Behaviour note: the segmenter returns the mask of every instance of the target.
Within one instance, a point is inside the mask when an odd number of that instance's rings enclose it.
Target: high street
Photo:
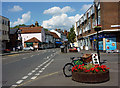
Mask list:
[[[3,59],[3,76],[4,86],[13,86],[10,88],[13,88],[17,86],[19,86],[22,88],[22,86],[118,86],[118,63],[119,65],[118,58],[118,54],[116,53],[101,53],[101,63],[106,65],[110,67],[110,80],[104,83],[93,84],[81,83],[76,82],[71,80],[71,77],[64,77],[62,70],[63,66],[68,62],[71,62],[69,58],[73,56],[77,57],[81,56],[81,53],[91,53],[96,51],[83,51],[76,53],[62,53],[61,54],[60,49],[45,49],[47,50],[42,50],[29,53],[23,54],[25,55],[21,54],[10,56],[4,56]]]
[[[3,56],[3,65],[2,67],[3,71],[2,69],[3,79],[3,87],[4,85],[6,86],[10,86],[15,84],[19,84],[23,82],[23,78],[24,80],[27,79],[25,80],[33,79],[31,78],[38,75],[34,75],[38,73],[42,67],[49,63],[49,65],[52,61],[52,57],[54,57],[57,53],[57,49],[53,49],[51,50],[43,50],[36,52],[32,51],[34,52],[22,54],[18,54],[7,56]]]

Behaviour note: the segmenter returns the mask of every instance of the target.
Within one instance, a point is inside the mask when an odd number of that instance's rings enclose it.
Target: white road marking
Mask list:
[[[44,71],[41,70],[38,72],[42,73]]]
[[[11,85],[14,87],[19,86],[17,85]]]
[[[19,84],[23,82],[23,81],[24,80],[20,80],[15,83]]]
[[[43,71],[45,68],[42,68]]]
[[[38,68],[40,67],[42,66],[38,66]]]
[[[38,74],[34,74],[38,76],[39,74],[40,76],[40,73],[36,73]]]
[[[21,79],[27,79],[28,77],[29,76],[25,76]]]
[[[21,59],[26,59],[26,57],[25,57]]]
[[[33,55],[30,56],[33,57]]]
[[[29,76],[33,74],[32,73],[28,73]]]
[[[32,72],[35,72],[35,70],[32,70]]]
[[[38,76],[34,76],[30,79],[36,79],[37,77]]]
[[[38,70],[40,68],[35,68],[35,70]]]

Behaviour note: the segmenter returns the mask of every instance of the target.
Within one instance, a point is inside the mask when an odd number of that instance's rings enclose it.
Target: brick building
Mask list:
[[[120,37],[119,39],[120,33],[120,20],[118,18],[120,17],[118,17],[120,13],[119,14],[120,7],[120,3],[118,2],[99,2],[98,5],[98,25],[101,25],[102,27],[101,31],[99,31],[99,50],[105,51],[106,50],[111,50],[120,49]],[[97,21],[96,10],[94,3],[83,15],[75,24],[75,31],[77,31],[77,33],[78,45],[81,49],[88,50],[93,49],[91,50],[96,50],[97,45],[96,38],[97,40],[97,35],[95,34],[97,34],[94,30],[95,25],[97,25]]]

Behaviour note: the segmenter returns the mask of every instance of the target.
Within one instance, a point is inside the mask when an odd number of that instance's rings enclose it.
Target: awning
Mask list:
[[[26,42],[26,44],[29,44],[30,45],[34,43],[30,42]]]
[[[61,42],[56,42],[56,44],[64,44]]]

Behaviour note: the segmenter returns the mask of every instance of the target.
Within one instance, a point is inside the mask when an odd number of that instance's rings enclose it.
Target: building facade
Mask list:
[[[10,24],[10,22],[8,18],[1,16],[0,17],[0,34],[1,46],[1,50],[0,51],[8,48],[8,43],[10,39],[9,38]]]
[[[120,37],[120,26],[119,22],[120,23],[118,18],[119,14],[119,6],[120,6],[119,2],[98,2],[98,8],[96,9],[94,4],[87,10],[79,20],[75,23],[77,34],[78,45],[80,48],[81,49],[88,50],[93,49],[91,50],[96,50],[97,46],[97,42],[96,41],[97,37],[96,33],[97,34],[95,30],[94,32],[94,28],[97,24],[97,18],[98,20],[98,25],[101,25],[102,27],[101,31],[99,31],[99,36],[98,34],[99,40],[99,50],[105,51],[107,50],[111,50],[120,49],[120,40],[119,35]],[[98,19],[97,16],[97,9],[98,11]]]
[[[8,44],[9,49],[11,50],[16,49],[14,50],[18,49],[19,46],[19,49],[23,49],[22,48],[21,40],[22,42],[20,31],[19,33],[19,28],[13,28],[15,29],[10,29],[10,33],[9,36],[10,40]]]
[[[19,29],[21,34],[20,35],[22,39],[22,46],[25,47],[30,47],[31,46],[35,48],[36,49],[43,49],[50,48],[54,47],[54,39],[52,34],[51,36],[51,33],[43,28],[44,27],[39,26],[37,20],[34,26],[33,24],[27,27],[20,27]],[[18,38],[20,38],[19,36]]]

